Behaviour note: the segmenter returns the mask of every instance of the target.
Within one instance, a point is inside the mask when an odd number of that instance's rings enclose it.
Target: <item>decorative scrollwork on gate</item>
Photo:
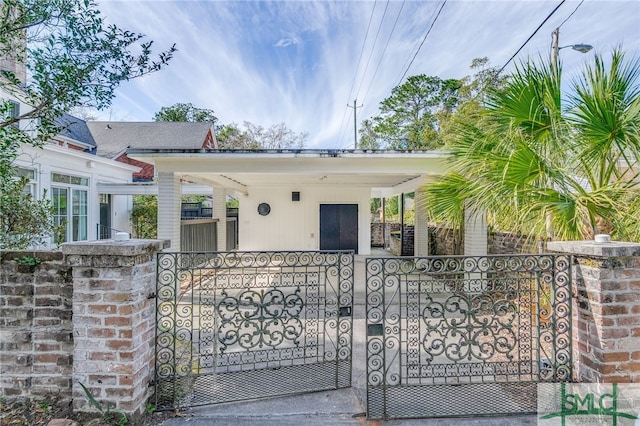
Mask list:
[[[479,360],[490,360],[496,356],[512,360],[515,355],[517,336],[514,330],[514,321],[517,315],[517,308],[514,303],[504,299],[494,300],[488,295],[473,295],[455,294],[446,298],[445,302],[438,302],[429,296],[426,305],[422,311],[422,319],[426,327],[422,345],[427,362],[432,362],[442,355],[452,362]]]
[[[156,319],[156,401],[159,408],[174,408],[347,387],[351,384],[352,327],[354,252],[300,252],[256,252],[162,253],[158,255]]]
[[[566,256],[545,254],[541,255],[518,255],[430,257],[418,258],[370,258],[366,260],[367,358],[367,413],[373,418],[416,416],[419,411],[429,417],[445,411],[451,401],[437,395],[453,395],[451,385],[466,389],[491,389],[492,394],[476,390],[471,399],[482,396],[486,406],[513,407],[514,412],[531,409],[531,391],[539,381],[569,381],[572,375],[571,344],[571,288],[570,259]]]
[[[304,307],[304,301],[300,295],[300,288],[293,293],[287,294],[278,289],[272,289],[265,292],[259,292],[252,290],[243,291],[236,296],[232,296],[225,291],[221,293],[221,299],[216,307],[220,322],[218,329],[218,340],[221,345],[219,353],[224,354],[227,349],[236,345],[246,350],[267,347],[275,348],[287,343],[299,346],[304,327],[299,315]]]

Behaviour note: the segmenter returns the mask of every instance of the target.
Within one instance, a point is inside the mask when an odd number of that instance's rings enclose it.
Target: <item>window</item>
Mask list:
[[[65,229],[60,237],[63,242],[72,241],[82,241],[88,239],[88,191],[83,188],[89,185],[89,178],[60,174],[56,173],[52,173],[52,184],[51,193],[52,199],[54,224],[57,226],[63,225]]]
[[[17,169],[16,176],[20,177],[24,177],[28,179],[28,182],[23,189],[23,193],[27,194],[31,194],[31,196],[35,198],[36,194],[35,170],[19,167]]]
[[[6,116],[8,118],[16,118],[20,117],[20,103],[13,100],[6,100],[6,107],[7,105]],[[12,123],[12,126],[19,128],[20,125],[18,120],[17,122]]]

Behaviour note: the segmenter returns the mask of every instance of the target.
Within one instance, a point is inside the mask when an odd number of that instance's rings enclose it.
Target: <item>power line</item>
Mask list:
[[[562,22],[558,27],[559,28],[571,18],[584,2],[584,0],[582,0],[576,7],[570,15],[564,20]]]
[[[506,67],[520,52],[537,33],[541,28],[562,5],[567,0],[562,0],[547,16],[537,28],[511,57],[498,71],[496,75],[499,75]]]
[[[350,96],[354,88],[363,55],[368,37],[371,25],[378,2],[375,1],[372,9],[367,28],[359,57],[352,82],[349,92],[349,96]],[[340,126],[340,135],[339,140],[342,140],[346,131],[345,121],[347,116],[348,109],[346,109]]]
[[[417,50],[410,62],[396,86],[401,84],[421,49],[430,33],[439,17],[443,9],[447,2],[447,0],[444,0],[439,9],[427,32],[424,37]]]
[[[371,46],[371,53],[375,49],[376,44],[378,40],[384,19],[387,13],[387,9],[389,8],[389,0],[387,2],[384,8],[376,36]],[[342,122],[340,125],[340,140],[342,140],[346,131],[345,121],[347,114],[348,110],[344,110],[346,111],[342,117]],[[371,62],[371,54],[370,52],[369,58],[362,74],[361,82],[356,94],[360,91],[360,86],[362,86],[362,80],[366,74],[369,67],[369,63]],[[353,77],[353,83],[349,92],[349,96],[353,90],[353,86],[358,75],[358,68],[360,68],[360,60],[358,60],[358,67],[354,76]],[[367,35],[364,40],[360,54],[360,58],[362,58],[362,52],[364,52],[365,45],[367,40],[366,39],[369,33],[369,27],[367,27]],[[371,25],[371,21],[373,18],[373,14],[375,10],[376,2],[369,18],[369,26]]]
[[[405,1],[403,0],[402,4],[399,10],[392,28],[378,62],[375,70],[371,78],[368,86],[364,93],[363,98],[363,103],[367,96],[371,87],[372,86],[383,59],[386,53],[388,47],[397,25],[401,14],[405,4]]]
[[[356,92],[356,96],[358,95],[362,86],[362,82],[364,81],[364,77],[369,66],[378,38],[380,34],[385,17],[389,6],[390,0],[387,0],[385,7],[376,36],[374,40],[368,60],[363,73],[363,77],[360,81],[360,84]]]

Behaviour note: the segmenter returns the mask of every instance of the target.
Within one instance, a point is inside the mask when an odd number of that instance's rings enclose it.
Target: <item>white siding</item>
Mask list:
[[[471,256],[481,256],[487,254],[487,228],[486,215],[483,213],[472,213],[467,209],[465,212],[464,235],[464,254]]]
[[[212,217],[219,219],[216,230],[217,234],[217,251],[226,251],[226,241],[227,237],[226,226],[226,192],[224,188],[220,187],[213,187],[213,210]]]
[[[319,229],[320,219],[319,210],[321,204],[357,204],[359,220],[358,232],[359,242],[359,254],[370,254],[370,197],[371,192],[369,188],[331,187],[322,187],[318,186],[302,187],[291,186],[278,188],[268,187],[249,187],[249,195],[240,195],[239,218],[239,250],[319,250]],[[272,209],[267,216],[258,215],[257,210],[259,203],[268,203]],[[300,201],[291,201],[291,194],[294,191],[300,192]]]
[[[422,191],[415,191],[415,215],[414,238],[414,256],[428,256],[429,252],[428,242],[429,244],[428,227],[428,220],[424,198],[424,195]]]
[[[158,238],[170,240],[170,251],[180,251],[181,197],[181,187],[179,178],[172,172],[158,172]]]

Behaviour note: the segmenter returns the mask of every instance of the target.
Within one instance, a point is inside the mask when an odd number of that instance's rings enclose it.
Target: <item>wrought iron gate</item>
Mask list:
[[[570,258],[566,256],[544,255],[517,255],[513,256],[409,258],[367,258],[367,416],[371,419],[437,417],[535,412],[537,381],[571,381],[571,311]]]
[[[347,387],[351,385],[353,278],[353,252],[216,252],[212,253],[162,253],[158,254],[156,354],[156,377],[155,384],[156,406],[160,409],[167,409]]]

